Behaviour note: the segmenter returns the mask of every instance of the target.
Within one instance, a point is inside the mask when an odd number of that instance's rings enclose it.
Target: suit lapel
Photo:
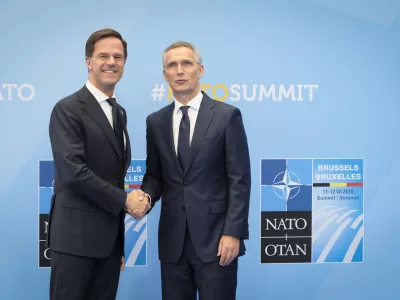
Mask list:
[[[195,126],[190,148],[189,157],[185,170],[185,174],[187,172],[191,165],[197,152],[200,145],[214,116],[215,112],[213,109],[214,108],[214,104],[212,99],[208,97],[204,92],[203,97],[199,110]]]
[[[123,154],[119,150],[117,141],[115,135],[111,126],[104,112],[98,102],[85,86],[79,91],[79,93],[81,102],[87,104],[83,108],[86,112],[101,129],[104,133],[110,142],[116,152],[121,159],[123,158]]]
[[[123,174],[126,174],[128,168],[129,168],[131,161],[131,153],[130,140],[129,135],[127,129],[127,119],[125,110],[120,107],[122,115],[122,119],[123,123],[124,133],[126,140],[126,145],[124,165],[124,170]]]
[[[164,116],[164,121],[162,122],[167,142],[167,148],[171,155],[172,159],[173,159],[177,169],[180,170],[181,174],[183,174],[183,171],[179,163],[179,161],[176,154],[174,142],[173,129],[173,122],[174,102],[168,106]]]

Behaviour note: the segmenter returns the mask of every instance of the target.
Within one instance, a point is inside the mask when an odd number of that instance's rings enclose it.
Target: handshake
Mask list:
[[[148,197],[143,191],[139,189],[140,190],[134,190],[127,194],[127,197],[125,205],[125,211],[130,214],[130,215],[136,219],[141,219],[151,207]]]

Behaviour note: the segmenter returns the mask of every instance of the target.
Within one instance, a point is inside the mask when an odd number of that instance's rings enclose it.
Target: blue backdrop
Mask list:
[[[0,208],[1,260],[0,299],[48,299],[50,268],[39,268],[40,215],[43,209],[40,205],[39,162],[52,159],[48,133],[49,115],[55,103],[83,86],[87,78],[84,51],[85,42],[93,31],[106,27],[120,31],[128,43],[129,54],[123,78],[117,86],[116,96],[128,113],[128,124],[132,142],[132,158],[145,159],[145,117],[169,103],[170,95],[162,76],[161,54],[168,45],[177,40],[189,40],[200,49],[206,72],[200,83],[209,95],[239,107],[242,111],[250,146],[253,180],[250,211],[250,240],[246,243],[247,253],[239,262],[238,299],[397,299],[400,263],[397,256],[399,224],[397,212],[400,207],[397,189],[400,166],[399,112],[400,60],[400,0],[333,0],[183,1],[121,1],[85,0],[56,1],[0,0],[1,45],[0,50]],[[361,263],[264,264],[260,260],[261,160],[270,158],[342,158],[363,159],[363,209],[365,222]],[[157,230],[160,209],[158,204],[147,218],[146,226],[136,225],[147,238],[138,263],[122,272],[117,299],[161,299],[160,273],[157,252]]]

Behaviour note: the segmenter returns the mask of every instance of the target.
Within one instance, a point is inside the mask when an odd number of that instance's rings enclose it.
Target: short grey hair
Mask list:
[[[185,47],[190,49],[194,52],[196,57],[196,61],[198,64],[202,64],[202,59],[199,50],[192,44],[188,42],[182,41],[177,41],[167,47],[164,51],[162,57],[162,64],[164,68],[165,61],[165,57],[167,52],[171,50],[176,48]]]

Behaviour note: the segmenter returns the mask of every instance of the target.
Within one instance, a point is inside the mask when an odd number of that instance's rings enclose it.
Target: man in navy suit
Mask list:
[[[55,180],[49,220],[48,245],[51,251],[50,300],[84,300],[115,299],[119,280],[120,269],[123,269],[124,251],[124,227],[125,209],[134,215],[145,211],[151,206],[144,201],[145,197],[142,191],[135,191],[128,194],[124,191],[124,178],[131,161],[130,143],[126,125],[127,121],[126,112],[116,101],[114,92],[115,86],[122,76],[127,55],[127,43],[118,32],[112,29],[103,29],[93,33],[87,41],[85,50],[88,73],[88,81],[81,89],[58,102],[53,109],[50,120],[49,131],[55,166]]]
[[[176,42],[168,47],[163,54],[164,77],[173,91],[174,102],[147,117],[147,150],[146,171],[141,189],[149,195],[153,206],[162,196],[159,226],[159,257],[161,262],[162,296],[163,300],[183,300],[196,299],[198,291],[200,299],[213,300],[226,300],[235,299],[237,283],[238,257],[245,253],[244,240],[249,238],[248,219],[251,179],[248,144],[240,110],[233,106],[212,99],[206,94],[200,91],[200,79],[205,71],[199,52],[192,44],[185,42]]]

